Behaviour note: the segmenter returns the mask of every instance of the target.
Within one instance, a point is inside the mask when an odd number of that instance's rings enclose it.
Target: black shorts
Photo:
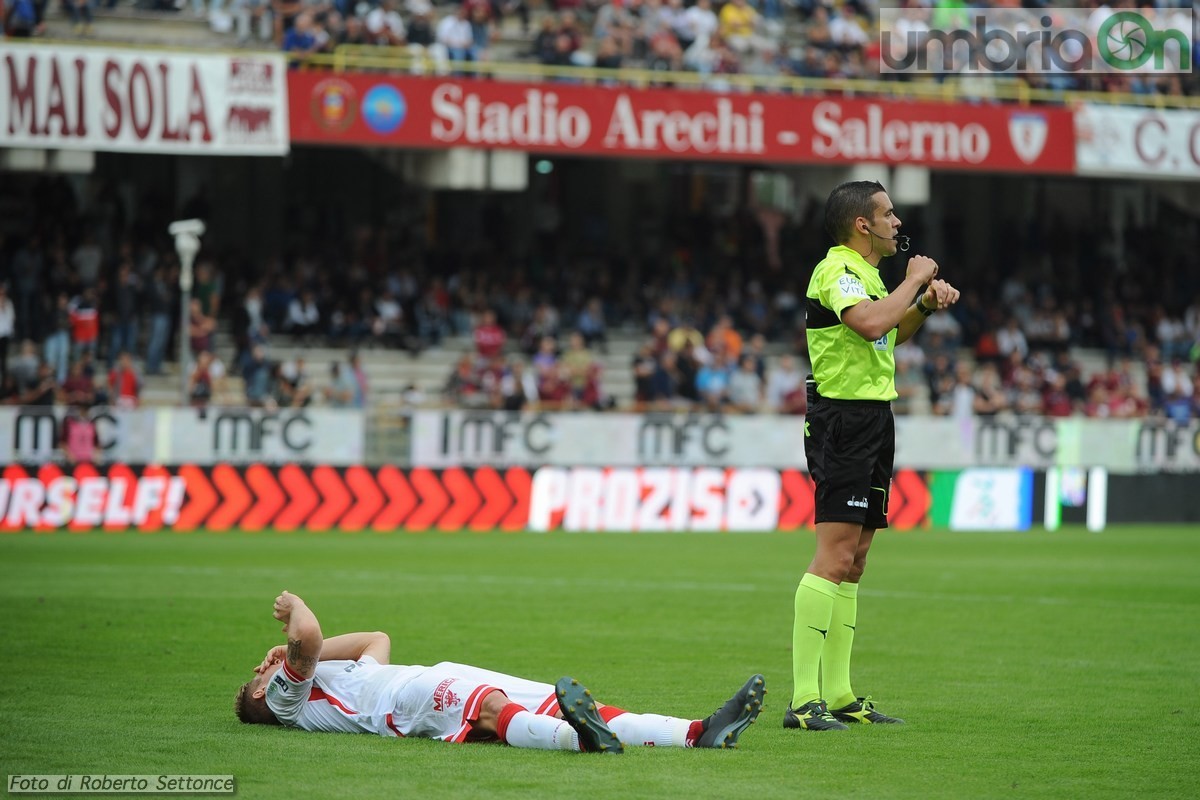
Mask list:
[[[894,419],[889,403],[881,401],[834,400],[820,397],[809,382],[805,450],[810,473],[815,483],[815,522],[851,522],[873,529],[888,528],[887,517],[895,449]]]

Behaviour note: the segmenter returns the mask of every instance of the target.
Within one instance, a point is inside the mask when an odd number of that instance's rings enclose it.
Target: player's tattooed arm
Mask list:
[[[284,591],[275,600],[273,616],[284,624],[283,630],[288,640],[286,660],[287,666],[293,671],[306,679],[312,677],[320,657],[323,644],[323,638],[320,625],[315,615],[303,600],[290,592]]]
[[[317,662],[317,658],[305,654],[302,640],[289,638],[287,646],[287,661],[289,666],[302,674],[307,675],[314,671]]]

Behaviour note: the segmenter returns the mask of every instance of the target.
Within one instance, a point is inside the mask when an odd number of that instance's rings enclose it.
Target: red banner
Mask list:
[[[945,168],[1034,173],[1071,173],[1074,168],[1074,138],[1071,112],[1063,108],[986,104],[979,105],[773,94],[723,94],[687,90],[592,87],[562,83],[531,84],[451,78],[424,78],[381,74],[293,72],[288,75],[292,142],[420,148],[474,147],[609,156],[784,163],[872,162]]]
[[[0,533],[24,530],[194,530],[425,531],[554,530],[747,530],[760,528],[788,531],[814,527],[813,485],[808,476],[795,470],[687,468],[598,469],[545,467],[533,473],[524,468],[414,469],[285,465],[137,467],[116,464],[105,467],[82,465],[68,471],[54,464],[31,469],[12,464],[0,472]],[[930,508],[930,495],[923,475],[902,469],[895,475],[890,510],[892,527],[903,530],[925,524]]]

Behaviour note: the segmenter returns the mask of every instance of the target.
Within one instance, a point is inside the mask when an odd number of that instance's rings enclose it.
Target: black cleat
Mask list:
[[[586,752],[623,753],[623,746],[619,739],[600,716],[596,704],[589,691],[576,680],[570,677],[562,677],[555,685],[557,700],[565,721],[577,732],[582,750]]]
[[[871,698],[867,696],[858,698],[853,702],[841,708],[829,711],[834,718],[844,723],[883,724],[904,724],[904,720],[886,715],[876,710]]]
[[[694,746],[708,748],[735,748],[742,732],[750,725],[754,723],[762,708],[765,692],[765,683],[763,675],[758,674],[751,677],[740,690],[712,714],[702,721],[703,731]]]
[[[826,703],[822,700],[815,700],[804,704],[797,709],[793,709],[789,704],[783,722],[783,728],[813,730],[847,730],[848,726],[833,716],[828,709]]]

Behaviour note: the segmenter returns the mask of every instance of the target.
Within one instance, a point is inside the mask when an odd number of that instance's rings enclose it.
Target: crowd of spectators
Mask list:
[[[733,74],[845,79],[911,79],[914,75],[881,69],[880,17],[878,0],[547,0],[531,10],[529,0],[473,0],[435,5],[427,0],[190,0],[191,13],[209,18],[215,30],[235,32],[239,41],[273,45],[297,57],[332,51],[343,45],[400,47],[414,57],[415,68],[449,72],[449,62],[530,59],[549,66],[630,67],[659,71],[690,71],[712,76],[713,86],[720,86],[720,76]],[[1085,74],[1053,70],[1010,75],[1035,88],[1173,95],[1197,93],[1196,74],[1120,72]],[[904,0],[899,7],[907,12],[896,31],[964,28],[967,11],[1018,8],[1055,12],[1050,0]],[[0,0],[6,31],[13,37],[44,33],[47,0]],[[1161,0],[1136,4],[1131,0],[1082,0],[1070,6],[1091,9],[1086,23],[1094,39],[1106,17],[1120,9],[1149,8],[1168,13],[1192,8],[1191,0]],[[76,33],[89,34],[97,2],[113,7],[119,0],[62,0]],[[140,0],[134,6],[188,13],[189,0]],[[989,96],[989,87],[972,80],[980,97]]]
[[[163,200],[151,192],[140,199],[137,224],[126,224],[127,204],[111,183],[95,182],[86,198],[78,197],[74,186],[61,176],[40,178],[27,199],[21,234],[0,237],[0,405],[136,408],[148,376],[164,376],[167,361],[175,361],[182,329],[180,318],[179,265],[161,213]],[[351,351],[345,361],[332,363],[330,379],[320,393],[314,389],[303,358],[279,360],[269,358],[271,328],[264,319],[254,317],[253,289],[240,299],[240,308],[230,315],[222,305],[227,292],[223,270],[207,255],[197,262],[187,321],[187,393],[192,406],[214,403],[268,407],[301,407],[317,401],[336,407],[364,408],[367,400],[368,379],[358,354]],[[303,295],[285,303],[283,315],[271,321],[301,340],[319,328],[305,313],[315,307]],[[221,319],[231,321],[240,333],[229,367],[217,353],[216,336]],[[228,389],[229,373],[240,375],[245,392]]]
[[[369,377],[357,353],[370,348],[405,352],[416,360],[427,350],[469,337],[474,346],[446,377],[440,399],[430,383],[409,387],[408,398],[482,408],[663,409],[796,413],[804,411],[803,270],[751,269],[720,240],[716,249],[679,240],[666,260],[566,260],[531,271],[481,260],[395,248],[387,228],[363,225],[337,247],[295,251],[252,264],[235,253],[200,253],[188,317],[185,373],[192,402],[284,407],[316,403],[359,408],[367,404]],[[1052,415],[1200,417],[1200,284],[1174,267],[1179,262],[1151,227],[1126,230],[1121,264],[1092,259],[1087,284],[1068,266],[1091,256],[1058,251],[1063,243],[1094,241],[1060,233],[1046,255],[1056,273],[962,271],[963,299],[951,312],[934,315],[914,342],[898,349],[898,412],[947,414],[1039,413]],[[0,403],[138,404],[146,379],[159,374],[179,350],[178,264],[165,229],[170,207],[150,191],[131,205],[104,181],[94,180],[83,197],[62,177],[44,177],[31,187],[21,232],[0,240]],[[271,357],[281,336],[293,351],[307,345],[341,348],[352,355],[331,365],[328,379],[315,380],[303,359]],[[825,236],[803,222],[797,235],[814,253],[787,253],[787,263],[814,263]],[[1025,248],[1009,247],[1004,261],[1033,264],[1044,232],[1029,231]],[[605,369],[628,369],[633,396],[606,390]],[[609,355],[609,341],[645,336],[634,355]]]

